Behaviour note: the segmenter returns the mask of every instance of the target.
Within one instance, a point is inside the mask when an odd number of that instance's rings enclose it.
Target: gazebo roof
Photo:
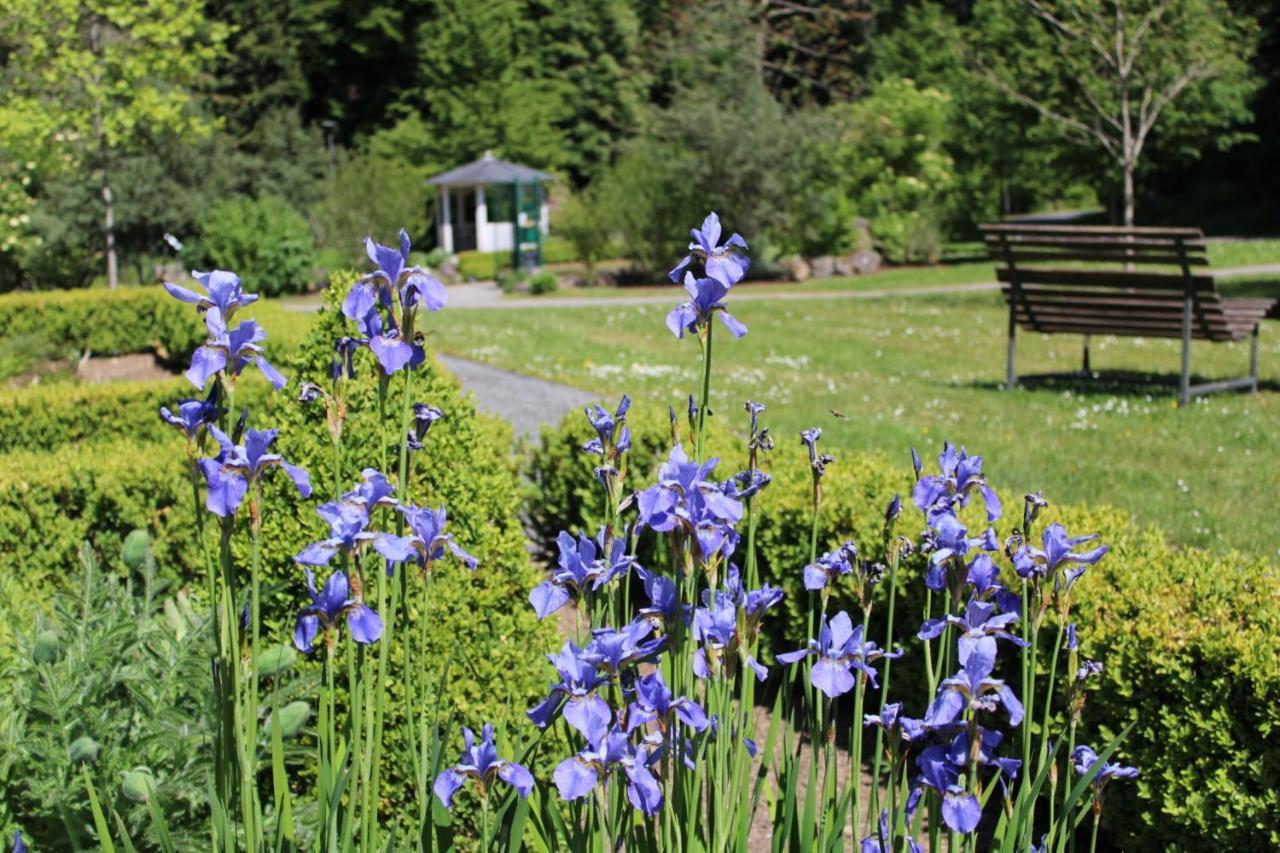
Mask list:
[[[549,181],[554,179],[553,175],[521,165],[494,158],[487,152],[483,158],[448,171],[427,180],[428,185],[443,186],[473,186],[515,182]]]

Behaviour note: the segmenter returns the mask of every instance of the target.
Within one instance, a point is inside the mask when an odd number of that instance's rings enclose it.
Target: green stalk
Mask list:
[[[1100,822],[1100,810],[1095,808],[1093,816],[1093,824],[1091,834],[1090,849],[1090,853],[1096,853],[1098,830]]]
[[[874,752],[871,797],[868,831],[879,814],[879,785],[883,748],[883,728],[877,725]],[[885,642],[882,648],[887,652],[892,648],[896,593],[896,576],[901,556],[896,550],[891,558],[888,576],[889,596]],[[882,714],[888,698],[892,659],[885,657],[878,712]]]
[[[701,397],[697,423],[697,447],[695,457],[697,462],[702,462],[705,457],[705,424],[708,405],[712,362],[712,351],[713,325],[708,321],[706,327],[706,333],[703,345],[703,370],[701,390]]]

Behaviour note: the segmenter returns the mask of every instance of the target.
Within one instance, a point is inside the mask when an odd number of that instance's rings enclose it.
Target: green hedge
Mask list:
[[[0,297],[0,337],[27,335],[48,341],[57,347],[79,352],[87,349],[98,355],[120,354],[153,351],[163,358],[177,361],[185,358],[204,339],[203,327],[191,322],[193,308],[170,297],[159,285],[144,287],[124,287],[113,290],[97,289],[6,294]]]
[[[1172,547],[1158,531],[1136,527],[1125,513],[1110,508],[1051,507],[1042,523],[1061,520],[1072,533],[1099,532],[1113,552],[1087,572],[1075,596],[1083,653],[1106,664],[1102,687],[1091,696],[1085,723],[1104,727],[1091,735],[1100,741],[1135,720],[1121,755],[1143,769],[1138,784],[1110,787],[1103,832],[1117,849],[1276,849],[1280,841],[1280,587],[1276,569],[1264,559]],[[793,436],[778,436],[779,448],[771,454],[773,482],[759,500],[758,554],[762,578],[787,590],[784,618],[772,620],[770,642],[776,648],[799,647],[806,632],[801,570],[807,561],[810,508],[809,474],[801,445]],[[544,543],[559,530],[597,524],[602,503],[591,470],[591,459],[578,449],[593,433],[582,414],[570,414],[557,430],[545,432],[529,466],[527,512]],[[820,551],[851,538],[867,558],[879,559],[883,510],[896,491],[908,496],[912,477],[905,454],[901,466],[871,455],[841,456],[828,470],[820,529]],[[630,415],[633,437],[628,489],[648,486],[670,443],[666,416],[637,404]],[[899,596],[898,642],[909,643],[923,608],[920,562],[906,563]],[[746,461],[742,441],[721,427],[711,434],[711,452],[725,459],[717,473],[726,477]],[[898,691],[909,684],[918,653],[895,664],[894,691],[914,713],[923,711],[923,698]],[[909,502],[897,531],[915,537],[922,525]],[[1019,507],[1018,496],[1004,494],[1005,507]],[[1008,534],[1012,516],[996,527],[1002,537]],[[848,598],[832,607],[853,606]]]
[[[469,250],[458,253],[459,263],[459,272],[464,279],[471,276],[484,280],[493,279],[500,271],[511,267],[512,252],[510,250],[494,252],[483,252]],[[551,236],[543,239],[543,263],[548,264],[568,263],[577,260],[575,250],[571,242]]]
[[[518,516],[520,493],[508,426],[476,413],[471,397],[463,395],[457,382],[433,360],[416,380],[415,398],[441,407],[449,417],[432,431],[427,449],[417,457],[411,496],[418,504],[448,504],[451,531],[481,563],[474,574],[448,562],[435,568],[429,623],[428,671],[437,672],[450,660],[449,709],[467,726],[518,718],[545,687],[547,677],[541,653],[554,645],[554,625],[539,625],[524,600],[540,577],[529,561]],[[124,536],[138,526],[153,534],[158,567],[202,590],[203,567],[193,524],[183,442],[176,432],[151,443],[123,438],[113,426],[97,440],[64,445],[51,451],[27,449],[0,454],[0,572],[40,587],[65,583],[75,573],[77,548],[87,538],[103,553],[117,553]],[[264,563],[267,586],[264,611],[270,635],[289,636],[294,615],[306,601],[303,573],[291,558],[306,544],[327,534],[315,508],[332,492],[331,453],[320,407],[297,404],[295,391],[304,375],[326,379],[333,341],[344,323],[339,313],[328,309],[291,363],[282,365],[291,385],[250,416],[250,425],[280,427],[279,452],[311,472],[317,494],[303,502],[284,477],[271,477],[265,490]],[[362,380],[351,389],[343,478],[348,489],[362,467],[379,464],[380,446],[372,362],[362,357]],[[390,774],[384,796],[388,804],[403,802],[411,774],[407,765]],[[139,422],[155,417],[151,391],[137,401]],[[388,741],[407,737],[404,720],[388,719]],[[240,530],[236,542],[242,565],[248,565],[247,534]],[[447,325],[448,312],[431,317],[431,325]],[[199,325],[194,310],[185,322]],[[46,428],[31,427],[32,439]],[[136,415],[116,413],[124,422]],[[422,615],[414,608],[411,625]]]
[[[207,335],[194,307],[170,297],[161,286],[152,286],[13,293],[0,295],[0,338],[26,338],[46,343],[62,356],[77,355],[87,349],[97,356],[152,352],[176,366],[183,366],[194,349],[202,343]],[[256,317],[269,330],[266,352],[277,360],[289,355],[304,339],[312,318],[307,314],[290,311],[266,299],[243,310],[237,317]]]

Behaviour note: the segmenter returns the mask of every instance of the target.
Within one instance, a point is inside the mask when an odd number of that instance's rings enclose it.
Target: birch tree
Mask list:
[[[981,75],[1007,97],[1034,110],[1047,126],[1068,142],[1098,151],[1121,183],[1124,225],[1134,225],[1136,210],[1135,181],[1157,138],[1169,137],[1161,149],[1194,155],[1232,125],[1249,117],[1248,102],[1257,85],[1249,65],[1257,40],[1257,23],[1233,12],[1225,0],[989,0],[977,6],[977,62]]]

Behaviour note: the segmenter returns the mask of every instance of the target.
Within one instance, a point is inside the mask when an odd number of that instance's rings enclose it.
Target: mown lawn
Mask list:
[[[741,404],[748,398],[765,402],[783,453],[800,453],[798,430],[819,424],[829,450],[879,452],[907,465],[909,446],[933,455],[946,439],[986,455],[989,474],[1000,484],[1021,490],[1043,489],[1050,500],[1113,504],[1130,510],[1140,522],[1160,525],[1178,542],[1218,547],[1233,546],[1275,557],[1280,554],[1273,495],[1280,493],[1280,323],[1265,323],[1259,352],[1264,391],[1257,395],[1217,394],[1178,411],[1170,386],[1070,386],[1000,391],[1004,370],[1006,316],[997,294],[982,293],[847,300],[745,301],[733,311],[752,333],[734,342],[717,323],[713,408],[724,417],[742,421]],[[448,352],[583,387],[611,398],[626,390],[642,405],[679,407],[698,382],[699,356],[695,342],[675,340],[664,327],[665,305],[626,305],[565,308],[549,304],[545,310],[445,312],[433,324],[435,345]],[[1176,380],[1180,345],[1166,340],[1094,338],[1094,369],[1152,371]],[[1026,372],[1075,369],[1080,357],[1078,337],[1019,335],[1019,370]],[[1247,372],[1247,344],[1195,344],[1192,366],[1200,376],[1218,378]]]

